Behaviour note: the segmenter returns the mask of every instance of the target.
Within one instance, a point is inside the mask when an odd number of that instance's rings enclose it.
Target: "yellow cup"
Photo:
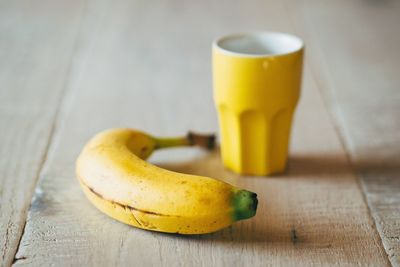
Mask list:
[[[220,38],[213,43],[213,71],[214,99],[219,117],[221,137],[221,148],[224,165],[228,168],[240,174],[259,175],[266,175],[284,171],[286,166],[292,120],[300,93],[304,45],[303,41],[295,36],[283,33],[271,32],[256,32],[252,33],[234,34]]]

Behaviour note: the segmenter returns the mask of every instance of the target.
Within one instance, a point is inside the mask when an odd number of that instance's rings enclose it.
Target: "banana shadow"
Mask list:
[[[245,243],[289,243],[296,244],[298,241],[298,237],[293,237],[294,229],[286,230],[279,227],[275,227],[266,223],[266,227],[257,227],[249,220],[242,222],[238,222],[229,227],[213,233],[197,235],[186,235],[163,233],[159,233],[159,234],[176,239],[184,241],[209,242],[220,243],[218,242],[226,243],[230,243],[239,245]]]

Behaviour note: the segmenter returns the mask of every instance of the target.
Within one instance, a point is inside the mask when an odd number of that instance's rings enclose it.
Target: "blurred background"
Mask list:
[[[243,236],[249,236],[251,250],[244,257],[269,257],[284,265],[296,264],[299,257],[307,265],[339,262],[343,263],[381,266],[385,264],[400,265],[400,74],[400,1],[356,0],[319,1],[315,0],[187,1],[150,1],[138,0],[106,1],[19,0],[0,1],[0,266],[9,266],[13,261],[38,265],[57,262],[72,264],[118,264],[117,259],[130,257],[131,242],[123,249],[123,240],[131,232],[106,222],[85,203],[74,179],[74,162],[83,144],[99,130],[114,127],[133,127],[158,135],[180,135],[192,130],[203,132],[218,132],[217,115],[213,105],[211,67],[211,43],[215,38],[229,33],[253,30],[267,30],[293,33],[305,39],[306,55],[303,91],[295,123],[288,177],[273,177],[269,180],[243,179],[224,171],[216,153],[197,167],[189,162],[205,156],[202,152],[191,150],[163,152],[153,158],[153,162],[189,161],[188,166],[174,167],[179,170],[220,176],[232,182],[265,190],[276,197],[276,206],[263,206],[257,226],[264,230],[257,234],[254,224],[244,225],[236,234],[225,231],[220,239],[241,241]],[[151,237],[135,232],[142,243],[135,257],[139,260],[156,243],[163,244],[160,255],[178,254],[184,258],[191,253],[213,259],[213,243],[207,243],[209,250],[203,250],[189,240],[187,250],[165,237]],[[286,242],[290,242],[289,230],[299,222],[309,243],[297,250]],[[232,245],[230,254],[218,247],[214,265],[223,265],[240,258],[241,252]],[[341,226],[320,243],[321,233],[312,232],[315,217],[326,219],[321,227],[333,228],[329,223]],[[266,232],[287,251],[263,240],[256,238]],[[277,218],[276,228],[266,226],[262,216]],[[104,254],[109,243],[115,245],[104,262],[95,257]],[[161,258],[143,257],[143,263],[159,265]],[[320,203],[320,209],[302,209],[307,203]],[[97,239],[97,233],[108,233],[107,238]],[[353,248],[352,239],[363,244]],[[82,220],[84,212],[90,215],[88,220]],[[320,251],[321,246],[330,250],[325,254]],[[275,231],[280,225],[288,228],[281,231]],[[290,183],[303,188],[299,192]],[[351,223],[342,218],[353,218]]]

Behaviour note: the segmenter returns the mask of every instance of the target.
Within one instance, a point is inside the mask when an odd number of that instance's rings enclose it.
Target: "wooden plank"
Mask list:
[[[71,60],[83,10],[83,3],[77,2],[73,5],[51,1],[1,1],[0,6],[0,120],[1,124],[0,137],[0,266],[9,266],[13,261],[25,223],[27,213],[39,173],[47,155],[47,149],[55,127],[55,118],[63,91]]]
[[[357,182],[331,122],[314,80],[307,68],[304,89],[296,120],[289,171],[287,175],[271,177],[240,177],[223,169],[218,152],[207,154],[194,150],[182,149],[157,153],[152,161],[174,170],[217,177],[257,192],[261,198],[257,217],[214,234],[199,236],[180,236],[143,231],[119,223],[98,212],[85,198],[74,176],[74,162],[84,143],[96,132],[109,127],[130,126],[160,135],[182,134],[189,129],[208,131],[217,129],[216,115],[212,103],[210,68],[210,43],[213,38],[224,33],[263,26],[277,30],[291,31],[286,12],[279,1],[257,1],[236,4],[227,9],[229,2],[207,2],[193,1],[188,5],[180,1],[156,4],[143,1],[120,1],[107,5],[97,1],[92,4],[98,8],[100,16],[90,16],[84,26],[86,34],[94,34],[82,46],[82,58],[76,61],[77,70],[71,79],[68,98],[63,106],[61,119],[30,211],[15,265],[29,265],[124,266],[128,265],[161,266],[227,266],[232,265],[269,266],[327,266],[336,265],[387,266],[388,262]]]
[[[397,72],[400,67],[400,54],[398,50],[400,43],[400,3],[391,1],[335,1],[328,4],[317,1],[291,1],[288,8],[292,13],[296,27],[305,37],[309,44],[308,54],[310,55],[311,67],[326,98],[356,169],[361,179],[364,192],[388,256],[393,266],[400,266],[400,182],[398,178],[400,174],[400,77]]]

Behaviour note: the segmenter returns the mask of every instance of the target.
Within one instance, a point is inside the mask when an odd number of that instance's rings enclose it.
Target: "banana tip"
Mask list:
[[[258,204],[257,194],[246,190],[240,190],[236,192],[235,192],[232,200],[233,204],[234,211],[233,214],[233,218],[235,221],[247,219],[252,217],[255,216]]]

